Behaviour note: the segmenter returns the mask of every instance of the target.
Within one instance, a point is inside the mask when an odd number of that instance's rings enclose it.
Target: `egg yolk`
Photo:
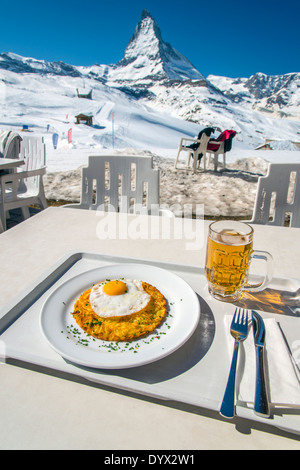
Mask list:
[[[127,290],[127,285],[123,282],[119,280],[112,280],[114,281],[110,281],[103,286],[103,292],[111,296],[120,295],[124,294]]]

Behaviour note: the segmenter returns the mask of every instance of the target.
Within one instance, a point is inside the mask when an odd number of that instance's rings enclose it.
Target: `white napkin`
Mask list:
[[[272,318],[264,319],[266,331],[265,346],[265,361],[267,372],[267,382],[269,389],[269,401],[272,406],[287,407],[291,407],[295,408],[300,407],[300,383],[289,351],[276,320]],[[256,373],[256,361],[254,340],[253,329],[251,325],[248,337],[241,345],[239,351],[239,360],[237,376],[238,399],[249,404],[254,404]],[[232,316],[225,315],[225,326],[228,337],[228,344],[230,353],[232,356],[234,341],[230,333],[230,328]]]

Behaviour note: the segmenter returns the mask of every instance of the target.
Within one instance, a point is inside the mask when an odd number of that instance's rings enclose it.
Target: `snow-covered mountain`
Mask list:
[[[263,143],[266,138],[300,141],[300,73],[293,73],[277,76],[269,76],[258,73],[249,78],[235,79],[210,75],[206,78],[191,63],[188,59],[163,40],[161,32],[155,20],[145,9],[120,63],[107,65],[75,66],[64,63],[25,58],[11,52],[0,54],[0,89],[1,111],[0,128],[19,127],[26,124],[37,132],[44,132],[47,127],[65,137],[69,127],[73,128],[73,146],[96,148],[110,147],[112,142],[112,117],[114,112],[114,142],[116,147],[157,148],[177,148],[181,136],[195,136],[203,126],[213,126],[221,129],[234,128],[238,133],[234,144],[244,147],[255,147]],[[93,126],[74,125],[75,116],[80,113],[92,113],[94,117]],[[86,92],[93,90],[92,100],[82,99],[77,96],[77,91],[84,88]]]
[[[16,73],[25,73],[29,74],[31,73],[60,75],[76,77],[81,76],[80,72],[74,66],[66,64],[62,62],[48,62],[44,60],[39,60],[32,58],[26,58],[14,53],[11,52],[7,53],[0,53],[0,69],[10,71]]]
[[[172,80],[177,80],[182,81],[190,79],[197,80],[205,80],[204,76],[194,67],[188,59],[163,40],[161,32],[155,20],[147,10],[143,10],[141,19],[137,25],[135,31],[126,48],[123,59],[116,64],[106,67],[101,66],[85,67],[80,67],[79,70],[88,76],[95,76],[103,80],[108,84],[112,86],[124,85],[135,86],[148,86],[156,82],[162,82]]]
[[[249,103],[253,108],[263,113],[272,113],[280,117],[300,118],[300,73],[292,73],[275,76],[271,76],[261,73],[257,73],[249,78],[242,78],[234,79],[222,77],[218,77],[210,75],[206,78],[224,93],[228,97],[233,101],[239,103]]]
[[[143,82],[170,80],[205,79],[202,75],[191,63],[188,59],[178,52],[169,44],[163,41],[160,30],[154,19],[148,11],[144,10],[142,14],[141,19],[137,26],[133,36],[130,40],[125,52],[124,57],[116,66],[111,73],[111,80],[122,83],[127,81],[136,83]]]

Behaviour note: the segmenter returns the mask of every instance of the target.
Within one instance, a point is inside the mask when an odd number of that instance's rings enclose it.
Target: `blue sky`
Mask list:
[[[1,2],[0,52],[14,52],[24,56],[51,61],[61,61],[75,65],[91,65],[95,63],[106,64],[115,63],[122,58],[126,47],[144,8],[148,9],[160,27],[163,39],[188,58],[200,72],[206,76],[210,74],[234,77],[248,77],[257,72],[263,72],[269,75],[274,75],[300,71],[299,60],[300,35],[299,30],[300,4],[299,0],[225,0],[135,0],[91,0],[87,2],[75,0],[55,0],[43,2],[39,0],[16,0]]]

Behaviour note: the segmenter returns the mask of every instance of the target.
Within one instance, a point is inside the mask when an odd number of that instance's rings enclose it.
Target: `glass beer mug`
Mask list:
[[[208,288],[211,295],[220,300],[231,302],[239,299],[242,295],[243,291],[252,292],[257,292],[263,290],[270,282],[272,278],[273,263],[273,259],[270,253],[263,251],[253,250],[253,230],[251,226],[240,221],[223,221],[213,222],[209,227],[207,247],[205,272],[208,283]],[[267,268],[265,277],[263,281],[257,284],[248,285],[249,272],[251,260],[254,258],[264,260]]]

